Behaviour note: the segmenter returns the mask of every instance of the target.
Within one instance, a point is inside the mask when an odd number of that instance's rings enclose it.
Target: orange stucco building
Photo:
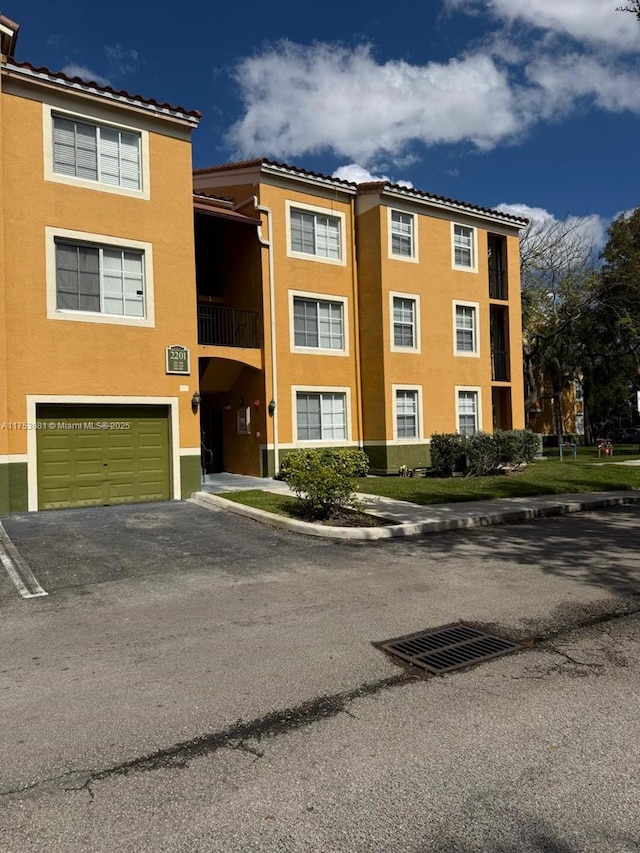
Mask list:
[[[359,185],[263,158],[191,171],[191,136],[200,114],[15,60],[18,26],[0,15],[0,515],[13,511],[185,498],[199,488],[201,469],[272,476],[286,453],[306,446],[364,447],[376,472],[428,465],[430,436],[434,433],[523,427],[518,236],[525,219],[384,182]]]
[[[170,373],[165,350],[176,343],[195,355],[197,346],[190,133],[199,122],[199,113],[120,92],[14,59],[18,26],[0,17],[2,48],[0,87],[0,340],[0,512],[66,506],[77,506],[182,497],[197,489],[200,473],[200,427],[191,399],[198,386],[197,363],[190,373]]]
[[[515,216],[383,182],[359,185],[262,159],[195,170],[195,193],[221,195],[234,210],[256,223],[257,235],[247,232],[242,250],[221,276],[213,313],[244,307],[263,333],[254,339],[252,361],[245,352],[217,349],[215,335],[200,349],[204,431],[218,469],[255,474],[275,472],[282,454],[304,446],[363,446],[375,470],[385,472],[428,464],[428,440],[433,432],[463,432],[524,427],[518,232],[526,222]],[[199,254],[214,237],[196,229],[196,249]],[[199,266],[199,295],[208,279]]]

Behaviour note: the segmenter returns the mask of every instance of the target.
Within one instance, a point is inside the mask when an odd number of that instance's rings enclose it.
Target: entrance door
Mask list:
[[[212,409],[210,414],[211,436],[211,449],[213,456],[211,467],[211,473],[223,472],[224,468],[223,437],[223,409]]]

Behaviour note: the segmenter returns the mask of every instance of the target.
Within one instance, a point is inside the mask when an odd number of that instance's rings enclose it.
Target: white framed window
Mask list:
[[[319,207],[286,201],[287,215],[286,219],[287,227],[288,254],[292,257],[341,265],[345,265],[345,217],[343,213]]]
[[[49,319],[55,319],[128,325],[154,326],[152,247],[150,243],[46,227],[47,253],[47,315]]]
[[[422,419],[421,415],[422,403],[422,387],[394,385],[392,386],[393,400],[394,432],[394,440],[401,442],[405,441],[418,440],[422,439]]]
[[[411,261],[417,261],[416,217],[412,214],[395,210],[388,208],[389,245],[389,257]]]
[[[476,387],[456,387],[456,419],[458,432],[463,435],[473,435],[481,429],[481,390]]]
[[[333,355],[348,355],[348,339],[346,319],[347,313],[347,299],[343,297],[328,297],[322,294],[317,294],[300,291],[289,291],[290,312],[291,346],[292,352],[309,352]]]
[[[454,343],[454,355],[461,356],[479,357],[479,338],[478,323],[479,307],[478,303],[469,303],[453,302]]]
[[[454,223],[452,223],[452,265],[454,269],[477,272],[477,232],[475,228]]]
[[[575,378],[574,383],[574,394],[576,402],[582,402],[584,398],[583,395],[583,386],[581,381]]]
[[[391,351],[402,352],[420,352],[420,299],[419,295],[395,292],[390,292],[391,338]]]
[[[347,393],[343,390],[309,390],[295,390],[296,437],[299,442],[336,441],[345,441],[348,437],[348,430]]]
[[[98,190],[149,199],[149,168],[148,131],[123,125],[117,125],[98,116],[86,116],[58,109],[50,105],[43,105],[43,120],[45,155],[45,179]]]
[[[575,431],[576,435],[584,435],[584,413],[575,413]]]
[[[142,186],[141,153],[141,134],[113,127],[90,123],[62,115],[53,114],[53,172],[135,190],[140,190]]]

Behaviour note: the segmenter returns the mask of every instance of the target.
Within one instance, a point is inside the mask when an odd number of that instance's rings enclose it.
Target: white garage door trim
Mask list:
[[[36,422],[36,406],[42,404],[54,404],[121,405],[161,405],[168,406],[170,411],[171,443],[171,492],[174,500],[181,499],[180,477],[179,399],[175,397],[92,396],[75,395],[71,396],[51,395],[26,395],[26,420],[28,425],[34,425],[28,430],[27,439],[28,486],[28,511],[38,511],[37,437]]]

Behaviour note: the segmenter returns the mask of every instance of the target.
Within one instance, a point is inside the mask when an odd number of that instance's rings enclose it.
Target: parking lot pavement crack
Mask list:
[[[348,691],[318,697],[287,709],[278,710],[246,722],[241,720],[219,731],[199,736],[99,770],[71,771],[0,791],[0,798],[23,795],[55,785],[68,792],[86,789],[93,800],[94,794],[91,786],[110,778],[160,770],[184,769],[195,759],[213,754],[222,749],[236,749],[254,755],[256,760],[264,756],[264,751],[249,744],[283,735],[344,714],[354,719],[358,719],[348,708],[357,699],[377,694],[389,689],[433,678],[420,671],[412,672],[404,668],[401,673],[372,682],[366,682]],[[563,631],[555,631],[525,641],[523,651],[545,651],[563,658],[563,662],[541,667],[532,666],[531,671],[509,678],[516,679],[544,679],[555,673],[584,676],[590,673],[599,674],[606,669],[606,663],[580,661],[551,644],[562,636],[586,627],[594,627],[639,614],[640,608],[634,607],[574,624]],[[622,667],[627,662],[606,660]]]
[[[403,673],[376,681],[364,683],[349,691],[317,698],[288,709],[276,711],[247,722],[240,720],[223,730],[180,742],[174,745],[97,771],[71,772],[50,777],[11,789],[0,790],[0,797],[16,796],[32,792],[37,789],[57,785],[65,791],[75,791],[87,789],[93,797],[91,785],[114,777],[165,769],[169,770],[186,768],[192,760],[212,754],[224,748],[241,750],[254,755],[256,760],[264,755],[263,751],[251,746],[247,742],[258,742],[307,727],[323,720],[330,719],[345,711],[347,706],[355,700],[376,694],[389,689],[423,680],[422,674]]]
[[[236,743],[230,743],[228,746],[230,749],[242,751],[254,756],[254,761],[256,761],[264,756],[265,752],[253,747],[252,747],[243,741],[240,741]]]
[[[557,648],[548,644],[541,644],[540,648],[545,648],[557,655],[565,659],[565,661],[574,665],[586,668],[590,668],[601,669],[605,667],[605,663],[600,663],[581,661],[578,660],[568,654]]]

